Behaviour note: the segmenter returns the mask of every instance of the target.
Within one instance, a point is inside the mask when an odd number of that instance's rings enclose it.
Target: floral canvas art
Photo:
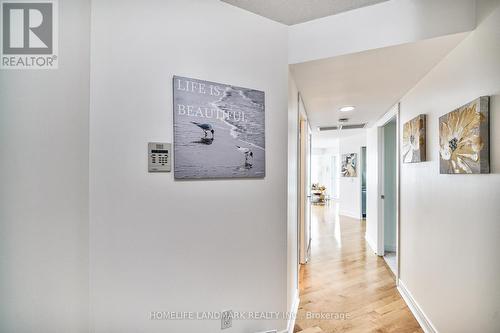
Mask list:
[[[440,170],[440,174],[478,174],[490,172],[489,161],[489,97],[485,96],[477,99],[439,118]]]
[[[357,154],[355,153],[352,153],[348,154],[344,154],[342,155],[341,176],[344,177],[357,177]]]
[[[426,160],[426,116],[422,114],[416,117],[404,124],[403,129],[403,144],[402,148],[403,152],[403,163],[415,163],[422,162]]]

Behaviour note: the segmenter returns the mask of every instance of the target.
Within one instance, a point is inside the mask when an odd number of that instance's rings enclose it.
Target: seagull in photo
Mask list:
[[[214,135],[214,131],[215,132],[211,124],[202,124],[195,122],[190,122],[193,124],[197,126],[203,130],[205,135],[205,137],[207,137],[207,133],[210,132],[211,132],[212,136],[213,139]]]
[[[237,150],[241,153],[244,154],[245,158],[245,161],[247,164],[249,156],[250,157],[253,158],[253,153],[249,148],[239,147],[241,146],[236,146]]]

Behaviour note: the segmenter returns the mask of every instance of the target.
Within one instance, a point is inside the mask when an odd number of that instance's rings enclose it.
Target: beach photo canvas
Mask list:
[[[415,163],[422,162],[426,161],[426,115],[422,114],[405,123],[403,127],[403,147],[402,145],[403,161],[405,163]]]
[[[483,96],[439,118],[440,174],[481,174],[490,172],[489,157],[489,96]]]
[[[185,77],[173,76],[174,142],[174,178],[179,179],[247,178],[260,178],[265,177],[265,93],[262,91]]]
[[[355,153],[351,153],[347,154],[342,154],[341,175],[343,177],[357,177],[357,154]]]

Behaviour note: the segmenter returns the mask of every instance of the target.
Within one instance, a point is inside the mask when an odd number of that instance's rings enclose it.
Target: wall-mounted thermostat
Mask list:
[[[148,172],[171,172],[171,143],[158,143],[152,142],[154,143],[148,143]]]

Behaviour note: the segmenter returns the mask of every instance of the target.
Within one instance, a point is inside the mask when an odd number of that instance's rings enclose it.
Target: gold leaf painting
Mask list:
[[[405,123],[403,127],[403,146],[402,144],[403,162],[406,163],[416,163],[426,161],[426,116],[422,114]]]
[[[489,161],[489,97],[485,96],[477,99],[439,118],[440,170],[440,174],[478,174],[490,172]]]

